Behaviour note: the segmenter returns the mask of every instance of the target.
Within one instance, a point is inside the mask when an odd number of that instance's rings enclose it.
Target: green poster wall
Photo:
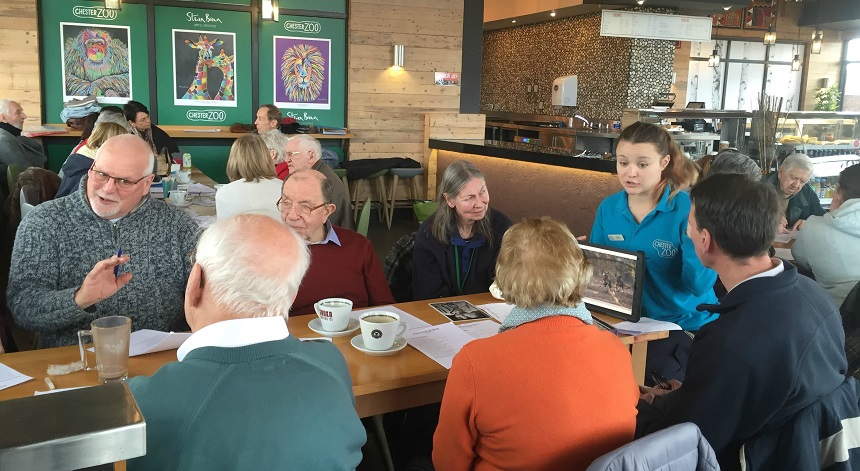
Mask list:
[[[241,5],[248,6],[251,4],[251,0],[206,0],[206,3],[212,3],[232,5]],[[202,2],[199,0],[179,0],[184,1],[191,3],[197,3],[198,5]],[[332,1],[328,0],[326,1]]]
[[[105,3],[82,0],[73,2],[66,0],[42,0],[40,10],[42,26],[41,38],[45,115],[43,119],[47,123],[59,123],[66,93],[64,75],[72,79],[78,74],[83,83],[103,83],[105,87],[118,86],[115,80],[112,85],[97,79],[93,62],[86,62],[88,54],[78,54],[73,48],[64,53],[66,39],[60,36],[73,37],[72,44],[78,45],[86,40],[89,34],[83,30],[106,32],[111,41],[106,59],[121,50],[130,55],[130,73],[121,78],[122,86],[127,86],[132,98],[145,104],[149,102],[149,71],[147,65],[149,47],[146,29],[146,6],[138,4],[124,4],[121,11],[103,9]],[[64,56],[81,66],[72,65],[68,71],[64,67]],[[121,96],[107,99],[120,105],[129,99]],[[111,45],[117,45],[116,49],[111,50]],[[89,25],[96,25],[102,28],[93,28]],[[94,56],[96,61],[100,60],[99,56]]]
[[[326,12],[346,13],[346,0],[316,0],[311,4],[305,0],[279,0],[279,8],[284,9],[293,9],[310,10]]]
[[[328,108],[311,108],[299,102],[294,107],[278,106],[284,116],[292,117],[303,124],[343,127],[345,122],[345,109],[346,57],[345,53],[346,35],[346,21],[341,19],[288,16],[282,16],[279,22],[261,21],[259,31],[259,94],[260,104],[275,103],[276,87],[284,87],[281,71],[282,54],[275,55],[275,38],[295,38],[278,41],[287,41],[291,44],[302,43],[302,39],[307,39],[307,44],[320,48],[328,47],[330,51],[321,51],[328,73],[328,84],[322,83],[323,93],[327,93],[327,103],[319,106],[327,106]],[[319,5],[315,4],[313,9],[320,10]]]
[[[158,124],[228,126],[237,122],[251,122],[253,114],[251,96],[251,54],[250,13],[209,9],[156,6],[155,11],[155,47],[157,56]],[[230,64],[233,74],[231,87],[228,73],[209,61],[217,61],[222,49],[226,52],[222,59],[232,57],[234,61],[221,60],[221,65]],[[199,48],[186,44],[185,39],[209,51],[202,54]],[[205,36],[206,47],[200,42],[201,35]],[[222,95],[221,90],[229,90]]]

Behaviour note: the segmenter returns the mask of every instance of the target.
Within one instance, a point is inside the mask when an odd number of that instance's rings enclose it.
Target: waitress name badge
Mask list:
[[[624,241],[624,239],[623,235],[619,234],[608,234],[607,236],[610,241],[618,242],[623,241]]]

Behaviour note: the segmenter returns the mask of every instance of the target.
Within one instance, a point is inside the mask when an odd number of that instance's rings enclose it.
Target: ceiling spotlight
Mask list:
[[[645,0],[636,0],[636,3],[639,5],[643,5],[645,2]]]
[[[553,10],[550,14],[551,17],[555,17],[556,16],[556,12],[554,11]]]
[[[510,22],[515,23],[516,23],[516,19],[514,19]]]
[[[731,10],[732,6],[733,5],[725,5],[727,6],[723,6],[724,11],[727,11]]]

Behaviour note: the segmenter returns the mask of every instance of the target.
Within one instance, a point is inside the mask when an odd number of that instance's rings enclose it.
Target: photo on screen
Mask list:
[[[633,252],[605,246],[583,243],[579,243],[580,246],[593,267],[593,276],[585,291],[583,299],[588,309],[628,321],[637,322],[641,315],[641,301],[645,256],[644,252]]]

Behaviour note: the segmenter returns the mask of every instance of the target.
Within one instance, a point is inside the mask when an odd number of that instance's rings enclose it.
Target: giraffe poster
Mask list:
[[[330,96],[331,81],[330,76],[331,39],[317,39],[274,36],[274,87],[275,105],[280,108],[293,109],[312,109],[327,110],[331,109]]]
[[[178,106],[204,106],[237,107],[236,73],[234,69],[236,44],[235,33],[208,31],[194,31],[173,29],[174,104]]]
[[[97,95],[99,103],[123,104],[131,98],[131,55],[129,27],[125,26],[70,23],[62,22],[60,26],[61,32],[60,36],[62,53],[63,95],[63,102],[90,95]]]

